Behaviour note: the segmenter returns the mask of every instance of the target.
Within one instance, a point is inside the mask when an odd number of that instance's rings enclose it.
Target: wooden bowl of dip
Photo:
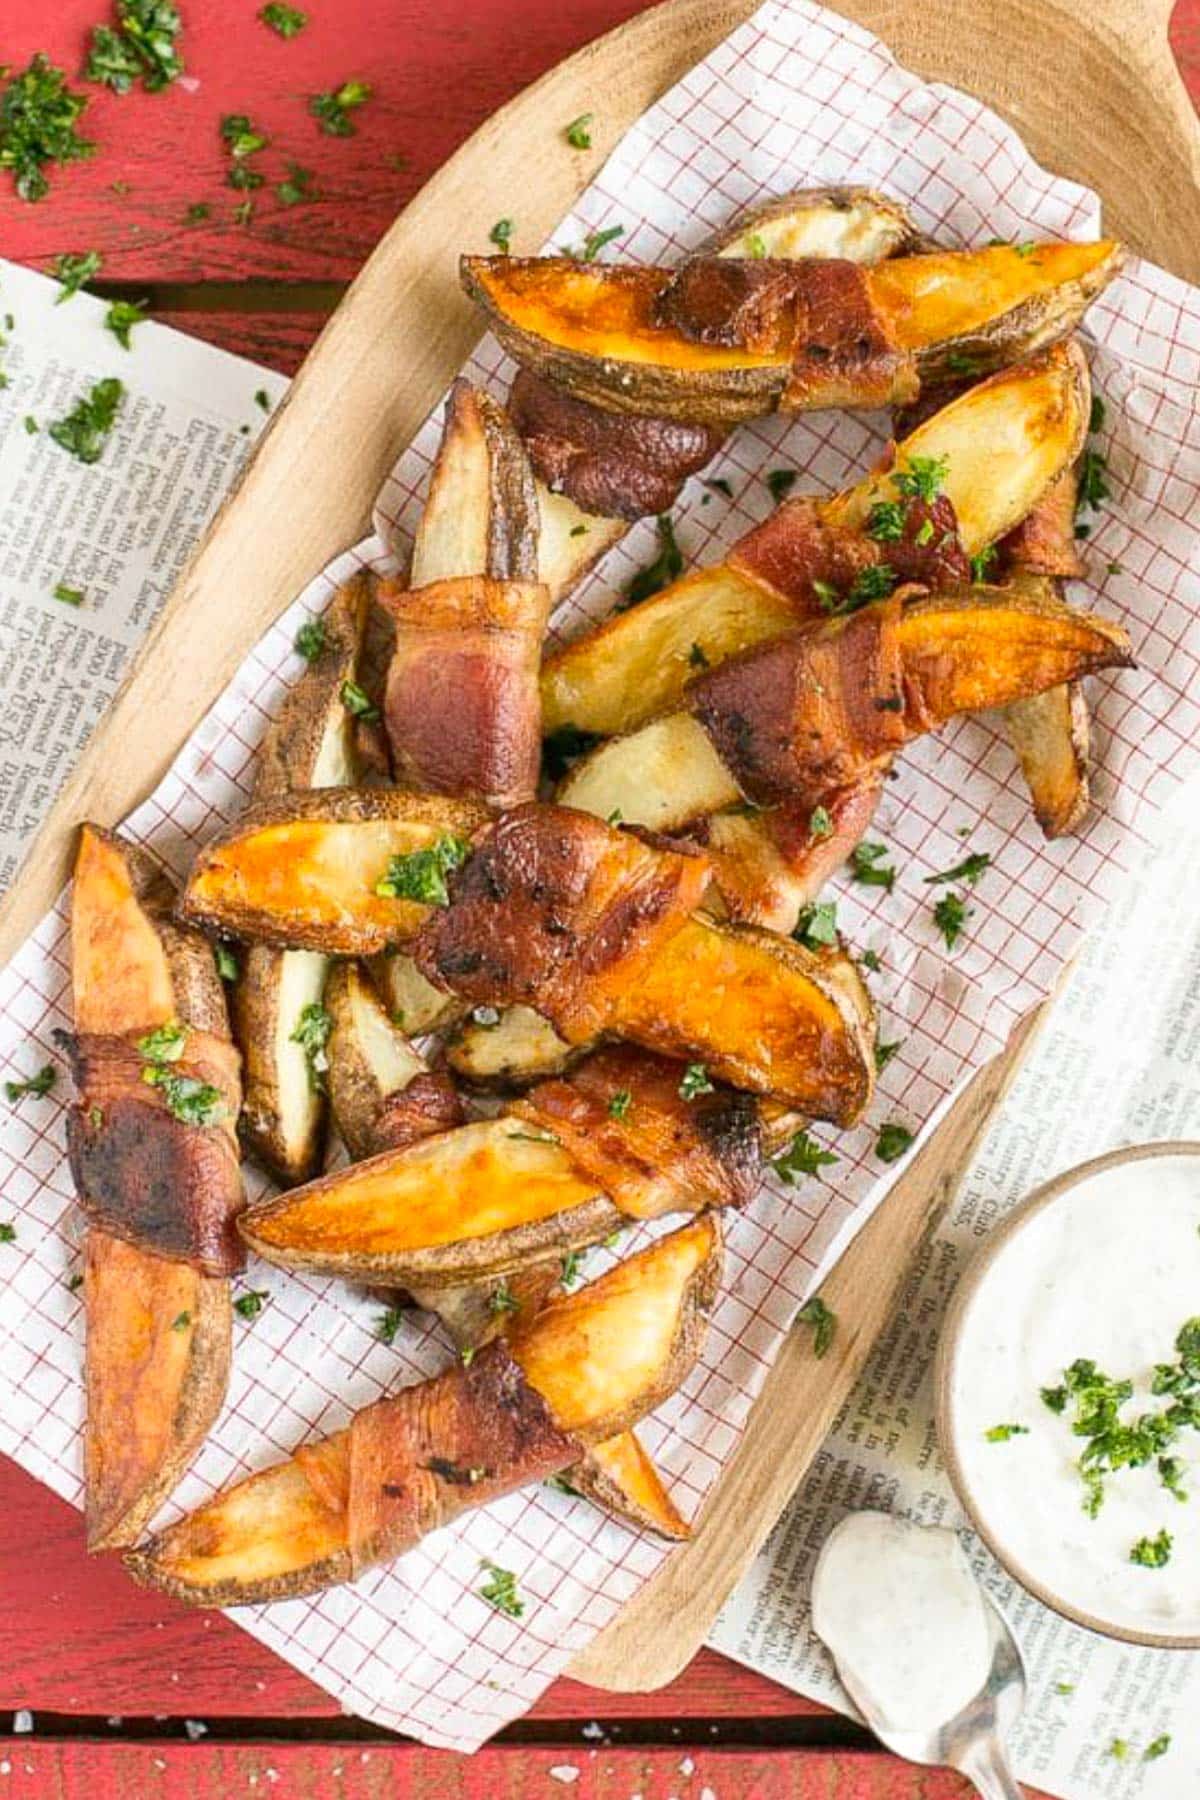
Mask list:
[[[1088,1439],[1072,1434],[1073,1400],[1058,1413],[1040,1397],[1042,1387],[1055,1390],[1075,1359],[1091,1359],[1105,1376],[1135,1381],[1132,1398],[1118,1408],[1121,1422],[1167,1409],[1173,1397],[1150,1392],[1154,1364],[1176,1362],[1178,1330],[1200,1314],[1200,1143],[1176,1141],[1124,1148],[1079,1165],[1040,1187],[1018,1205],[970,1264],[947,1311],[935,1368],[935,1406],[941,1451],[958,1498],[988,1550],[1023,1587],[1060,1615],[1103,1635],[1148,1647],[1200,1649],[1200,1430],[1184,1426],[1167,1451],[1182,1464],[1183,1503],[1162,1480],[1156,1459],[1104,1476],[1104,1500],[1094,1518],[1085,1511],[1087,1488],[1075,1464]],[[1133,1546],[1162,1532],[1171,1539],[1168,1561],[1149,1567],[1130,1556]]]

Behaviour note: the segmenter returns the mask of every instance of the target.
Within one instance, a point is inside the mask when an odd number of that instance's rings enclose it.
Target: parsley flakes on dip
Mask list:
[[[1085,1626],[1136,1642],[1200,1647],[1200,1144],[1160,1144],[1114,1152],[1060,1176],[1026,1200],[996,1233],[965,1276],[946,1321],[937,1372],[939,1436],[954,1486],[984,1540],[1010,1573],[1046,1603]]]

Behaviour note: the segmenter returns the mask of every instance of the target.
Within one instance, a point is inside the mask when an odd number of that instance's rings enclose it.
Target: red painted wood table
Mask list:
[[[80,1516],[2,1458],[0,1465],[0,1797],[224,1795],[273,1790],[280,1796],[397,1794],[465,1800],[570,1793],[578,1800],[720,1796],[722,1800],[948,1800],[967,1791],[957,1776],[917,1771],[880,1752],[865,1733],[708,1651],[667,1689],[645,1696],[611,1696],[561,1679],[527,1717],[474,1759],[427,1751],[345,1717],[327,1696],[221,1616],[203,1617],[132,1587],[115,1565],[84,1558]],[[196,79],[183,135],[171,105],[94,90],[88,132],[102,147],[93,160],[59,173],[46,203],[23,206],[0,180],[0,244],[7,255],[44,269],[59,252],[98,248],[105,258],[101,285],[149,301],[155,316],[291,373],[341,293],[400,207],[494,108],[570,51],[639,10],[637,0],[462,0],[310,0],[308,28],[286,43],[257,21],[257,0],[185,0],[187,68]],[[3,0],[0,59],[20,68],[37,49],[74,72],[91,26],[106,13],[101,0]],[[272,138],[279,164],[247,224],[237,222],[238,195],[225,186],[218,119],[242,111]],[[352,143],[319,134],[295,102],[353,76],[373,86]],[[1200,97],[1200,0],[1180,0],[1172,40],[1193,96]],[[311,197],[285,206],[274,192],[289,157],[312,171]],[[32,1711],[32,1731],[13,1732],[14,1714]]]

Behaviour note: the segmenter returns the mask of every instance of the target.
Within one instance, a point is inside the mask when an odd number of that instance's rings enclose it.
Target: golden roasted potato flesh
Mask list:
[[[466,1249],[472,1240],[490,1239],[566,1215],[599,1196],[596,1183],[580,1173],[560,1146],[515,1117],[477,1121],[350,1166],[248,1210],[240,1225],[247,1242],[268,1261],[361,1278],[427,1285],[490,1272],[487,1266],[473,1270]],[[518,1240],[499,1268],[514,1266],[525,1242]]]
[[[134,866],[120,840],[86,823],[81,829],[74,873],[71,921],[73,1008],[75,1028],[80,1033],[115,1035],[168,1022],[175,1016],[175,996],[168,956],[156,924],[144,908],[135,887]]]
[[[752,209],[711,239],[710,248],[723,257],[796,259],[807,258],[840,258],[868,267],[915,246],[916,228],[903,205],[874,190],[854,185],[797,190]]]
[[[1072,833],[1086,815],[1090,803],[1089,764],[1090,724],[1087,702],[1079,683],[1066,684],[1008,706],[1004,722],[1011,743],[1018,757],[1037,819],[1046,837],[1052,839]]]
[[[476,1087],[499,1090],[563,1071],[580,1051],[563,1040],[548,1021],[531,1008],[515,1005],[503,1009],[489,1008],[476,1009],[451,1033],[446,1046],[447,1065],[456,1076]]]
[[[660,1240],[592,1284],[550,1304],[510,1345],[512,1354],[561,1429],[573,1431],[585,1441],[604,1442],[630,1427],[676,1389],[697,1356],[722,1273],[720,1226],[706,1218]],[[238,1605],[309,1593],[347,1579],[350,1573],[351,1429],[301,1448],[293,1459],[243,1481],[124,1559],[135,1579],[195,1605]]]
[[[543,729],[548,734],[568,726],[605,736],[630,731],[678,703],[689,683],[730,657],[794,629],[808,614],[761,574],[741,565],[736,544],[722,563],[691,572],[641,604],[613,616],[545,659],[542,677]],[[1085,436],[1090,408],[1090,382],[1080,347],[1069,342],[979,384],[930,417],[897,448],[895,464],[825,503],[821,511],[830,524],[862,529],[873,504],[896,498],[891,475],[923,457],[944,469],[942,491],[954,507],[964,548],[971,555],[988,547],[1026,516],[1054,477],[1075,460]]]
[[[677,1542],[689,1537],[692,1529],[671,1500],[657,1468],[632,1430],[592,1446],[587,1456],[565,1478],[567,1485],[584,1497],[637,1527],[650,1529]]]
[[[372,954],[413,937],[429,907],[409,898],[384,896],[376,891],[394,859],[430,849],[448,838],[464,842],[487,818],[482,808],[469,802],[383,789],[325,789],[287,796],[251,809],[196,857],[181,908],[188,918],[234,935],[291,948],[308,948],[332,954]]]
[[[677,711],[647,724],[629,736],[613,738],[576,763],[556,794],[557,803],[628,825],[639,825],[658,832],[674,832],[691,820],[738,803],[743,796],[700,723],[686,713]]]
[[[437,583],[472,576],[485,576],[499,581],[536,579],[539,518],[534,487],[524,450],[502,407],[490,396],[460,377],[451,388],[443,433],[422,517],[415,536],[409,586],[414,591]]]

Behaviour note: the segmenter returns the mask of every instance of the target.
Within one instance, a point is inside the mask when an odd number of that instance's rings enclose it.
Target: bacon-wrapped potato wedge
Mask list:
[[[283,1185],[309,1180],[319,1165],[324,1141],[325,1098],[319,1072],[305,1047],[306,1027],[318,1021],[329,961],[318,952],[252,945],[244,953],[230,998],[234,1036],[243,1056],[244,1096],[238,1132],[250,1153]],[[357,774],[353,715],[342,698],[347,683],[356,683],[370,592],[370,577],[362,571],[339,590],[318,623],[315,652],[266,734],[256,765],[255,797],[262,801],[294,790],[351,786]]]
[[[1091,399],[1087,365],[1077,344],[1067,343],[979,384],[924,421],[899,445],[891,464],[833,500],[791,499],[732,548],[723,562],[690,573],[636,607],[620,612],[546,659],[542,680],[543,724],[548,735],[570,728],[606,736],[629,731],[679,702],[688,685],[727,658],[794,628],[820,612],[831,595],[846,595],[863,569],[885,563],[902,579],[943,582],[936,556],[948,518],[943,517],[926,545],[870,537],[864,530],[875,505],[897,503],[896,474],[916,467],[936,468],[961,553],[969,557],[988,548],[1025,518],[1057,476],[1075,462],[1086,434]],[[902,567],[895,561],[898,548],[909,558]]]
[[[981,374],[1002,368],[1069,334],[1089,304],[1122,266],[1120,246],[1102,241],[1090,244],[1053,243],[893,258],[868,269],[844,260],[694,258],[676,271],[578,263],[570,258],[463,257],[462,283],[506,349],[524,366],[600,408],[727,426],[784,407],[902,404],[951,375],[968,357]]]
[[[959,712],[1000,707],[1095,672],[1132,662],[1128,638],[1117,624],[1062,604],[1053,583],[1022,577],[1001,588],[977,586],[905,601],[897,597],[792,634],[732,659],[696,682],[688,693],[689,708],[654,721],[629,737],[613,739],[579,762],[560,788],[560,803],[665,831],[746,798],[767,805],[789,800],[815,805],[878,772],[904,743],[943,724]]]
[[[193,1222],[205,1220],[202,1236],[219,1241],[241,1194],[231,1132],[237,1107],[236,1058],[229,1045],[225,1001],[211,948],[199,934],[176,924],[174,886],[148,853],[94,825],[81,829],[72,896],[72,977],[76,1051],[86,1086],[71,1122],[73,1139],[84,1131],[94,1142],[92,1155],[77,1140],[73,1165],[85,1179],[95,1168],[102,1192],[80,1194],[86,1205],[105,1198],[107,1210],[119,1204],[118,1175],[130,1183],[123,1220],[114,1228],[89,1226],[84,1254],[86,1424],[84,1445],[88,1547],[99,1551],[134,1542],[181,1477],[219,1411],[228,1378],[231,1332],[229,1285],[223,1274],[206,1273],[199,1260],[163,1253],[161,1239],[189,1228],[176,1178],[192,1188]],[[127,1056],[156,1031],[165,1050],[180,1051],[197,1035],[215,1060],[228,1053],[219,1076],[224,1094],[219,1126],[190,1125],[143,1103],[164,1092],[141,1079],[153,1062],[143,1052],[131,1094]],[[103,1096],[90,1087],[89,1067],[107,1063],[109,1046],[122,1052],[122,1081],[106,1076]],[[156,1221],[144,1205],[153,1179],[169,1172],[173,1182]],[[204,1167],[215,1186],[205,1193],[198,1182]],[[118,1141],[112,1133],[115,1110],[125,1122]],[[223,1133],[224,1147],[204,1134]],[[183,1058],[163,1066],[180,1072]],[[132,1234],[132,1215],[144,1229]]]
[[[673,1393],[695,1362],[719,1284],[722,1258],[719,1226],[709,1217],[670,1235],[591,1284],[549,1304],[529,1325],[434,1378],[359,1411],[347,1428],[232,1488],[125,1558],[134,1579],[193,1604],[215,1606],[250,1604],[315,1592],[403,1553],[429,1532],[471,1508],[556,1472],[571,1474],[587,1448],[624,1432]]]

